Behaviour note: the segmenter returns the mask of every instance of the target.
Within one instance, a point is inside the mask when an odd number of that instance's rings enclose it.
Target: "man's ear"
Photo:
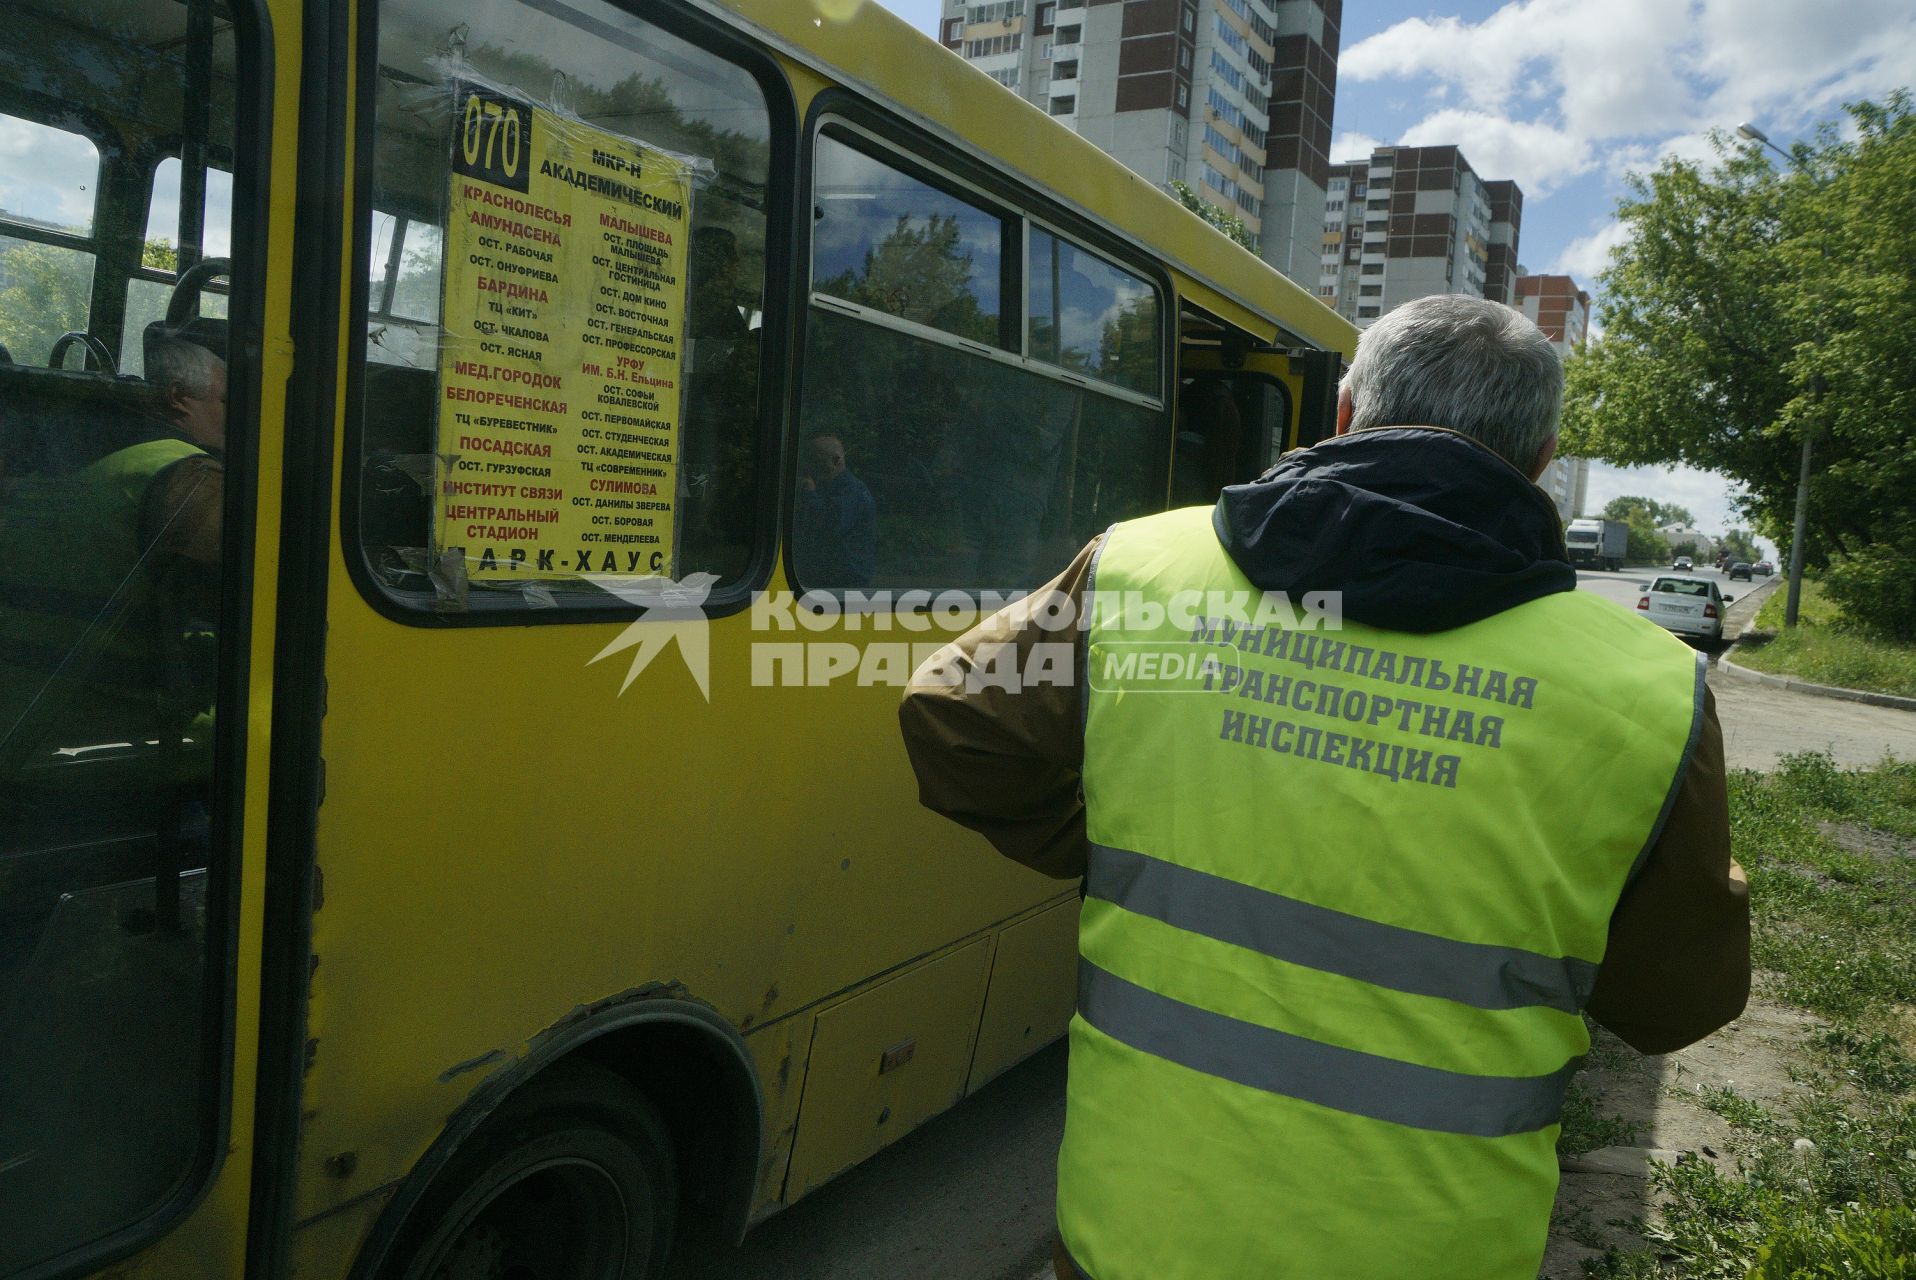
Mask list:
[[[190,397],[185,383],[176,379],[167,383],[161,393],[161,399],[167,410],[176,417],[186,409],[186,402]]]
[[[1339,390],[1336,414],[1335,435],[1340,436],[1348,434],[1354,413],[1354,406],[1351,392],[1347,386],[1340,386]]]
[[[1558,435],[1554,432],[1539,450],[1529,470],[1529,478],[1534,483],[1538,481],[1555,456],[1559,441]]]

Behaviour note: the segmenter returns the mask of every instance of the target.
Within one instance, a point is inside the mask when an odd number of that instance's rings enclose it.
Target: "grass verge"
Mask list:
[[[1839,771],[1826,754],[1788,756],[1773,774],[1732,774],[1731,813],[1736,852],[1752,884],[1754,960],[1767,975],[1763,995],[1803,1007],[1829,1021],[1806,1045],[1807,1101],[1778,1115],[1722,1089],[1704,1101],[1751,1138],[1750,1151],[1730,1170],[1688,1159],[1654,1174],[1665,1204],[1660,1225],[1645,1235],[1650,1248],[1608,1254],[1585,1265],[1588,1275],[1613,1280],[1674,1280],[1678,1277],[1754,1277],[1758,1280],[1916,1280],[1916,1045],[1916,763],[1886,763],[1871,770]]]
[[[1780,583],[1761,608],[1751,631],[1746,633],[1733,658],[1740,665],[1766,672],[1796,676],[1812,682],[1862,690],[1916,697],[1916,645],[1878,639],[1843,628],[1841,610],[1818,582],[1804,580],[1797,628],[1784,628],[1788,584]]]

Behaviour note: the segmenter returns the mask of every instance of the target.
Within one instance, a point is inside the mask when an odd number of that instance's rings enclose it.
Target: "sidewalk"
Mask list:
[[[1842,701],[1739,680],[1712,669],[1709,680],[1723,729],[1727,764],[1732,768],[1771,769],[1782,755],[1818,749],[1828,750],[1840,767],[1876,765],[1886,754],[1905,760],[1916,760],[1916,713]]]
[[[1887,754],[1903,760],[1916,760],[1916,713],[1844,701],[1784,689],[1731,676],[1713,664],[1708,678],[1724,733],[1726,760],[1730,767],[1769,770],[1783,754],[1826,749],[1840,767],[1876,765]],[[1751,624],[1764,598],[1782,582],[1774,577],[1741,595],[1726,613],[1725,641],[1735,640]]]

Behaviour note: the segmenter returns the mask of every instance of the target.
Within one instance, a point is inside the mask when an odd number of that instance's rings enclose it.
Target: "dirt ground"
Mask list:
[[[1703,1159],[1731,1169],[1745,1146],[1728,1122],[1697,1100],[1708,1091],[1725,1089],[1776,1114],[1785,1115],[1804,1088],[1792,1080],[1791,1066],[1804,1060],[1808,1032],[1820,1025],[1813,1016],[1753,997],[1743,1016],[1701,1043],[1668,1055],[1644,1057],[1601,1030],[1578,1084],[1595,1096],[1597,1112],[1635,1127],[1635,1142],[1561,1158],[1562,1177],[1542,1273],[1546,1280],[1582,1280],[1582,1261],[1602,1256],[1606,1246],[1642,1248],[1642,1223],[1655,1221],[1655,1207],[1648,1179],[1651,1163]]]

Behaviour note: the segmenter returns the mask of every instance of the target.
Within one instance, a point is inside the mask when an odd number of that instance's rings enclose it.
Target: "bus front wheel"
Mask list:
[[[437,1180],[415,1213],[391,1275],[406,1280],[653,1280],[661,1274],[676,1218],[677,1198],[671,1142],[654,1108],[614,1072],[586,1063],[566,1062],[552,1068],[520,1097],[509,1100]]]

